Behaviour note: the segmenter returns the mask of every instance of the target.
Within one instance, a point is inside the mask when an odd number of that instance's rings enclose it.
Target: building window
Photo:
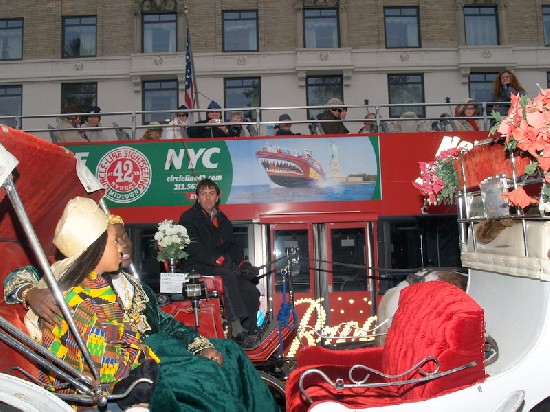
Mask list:
[[[335,8],[306,8],[304,11],[304,48],[336,48],[340,47],[339,30],[339,23],[338,10]]]
[[[423,74],[389,74],[388,77],[389,101],[389,105],[415,103],[424,103],[424,97]],[[400,117],[403,112],[414,112],[419,117],[425,117],[425,106],[396,106],[390,107],[390,117]]]
[[[384,7],[385,30],[386,48],[417,48],[421,46],[420,41],[420,35],[419,12],[417,7]]]
[[[542,6],[543,29],[544,33],[544,42],[545,46],[550,46],[550,6]]]
[[[63,17],[63,58],[92,57],[96,56],[96,16],[76,16],[74,17]]]
[[[546,73],[547,77],[547,88],[550,88],[550,72],[548,72]]]
[[[143,53],[177,52],[177,34],[176,13],[160,13],[156,14],[143,14]]]
[[[88,83],[61,83],[61,109],[78,106],[83,112],[91,106],[97,106],[97,83],[93,82]]]
[[[155,121],[163,123],[170,121],[171,115],[170,110],[177,109],[178,105],[178,84],[177,80],[167,80],[163,81],[147,81],[143,82],[143,111],[163,111],[165,112],[153,113],[148,113],[143,115],[143,124],[147,124],[152,121]]]
[[[223,11],[223,52],[249,51],[258,51],[258,20],[257,11]]]
[[[0,22],[0,60],[13,60],[22,59],[23,31],[23,19],[2,19]]]
[[[469,76],[469,96],[475,100],[479,102],[492,102],[493,98],[492,85],[494,80],[498,73],[471,73]]]
[[[306,97],[308,106],[319,106],[326,105],[328,100],[332,98],[340,98],[343,102],[343,77],[339,75],[337,76],[308,76],[306,79],[307,95]],[[325,109],[323,109],[308,109],[308,119],[313,119]]]
[[[464,7],[465,29],[465,33],[466,45],[498,45],[498,30],[497,7]]]
[[[0,86],[0,116],[21,116],[22,112],[22,86]],[[14,117],[10,118],[0,118],[0,122],[14,128],[17,126],[17,119]]]
[[[261,86],[260,77],[247,77],[245,78],[228,78],[224,79],[224,93],[225,99],[224,106],[231,108],[259,107],[261,103]],[[245,117],[253,121],[257,121],[257,112],[254,110],[245,111]],[[232,113],[228,112],[225,112],[225,117],[228,121]]]

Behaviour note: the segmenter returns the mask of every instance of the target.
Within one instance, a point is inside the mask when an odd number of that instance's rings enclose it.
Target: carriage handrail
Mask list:
[[[338,378],[334,381],[329,377],[322,370],[315,368],[304,371],[301,375],[299,381],[299,387],[301,392],[310,404],[314,402],[307,392],[303,382],[308,375],[314,374],[318,374],[335,389],[338,391],[348,388],[365,388],[363,389],[379,387],[400,386],[410,384],[425,382],[440,378],[463,370],[477,365],[477,361],[473,361],[461,366],[443,372],[439,372],[440,364],[436,357],[431,356],[427,356],[407,370],[399,374],[393,375],[389,375],[361,364],[357,364],[351,367],[349,371],[349,380],[353,383],[345,384],[343,378]],[[425,377],[399,381],[372,383],[366,383],[370,376],[370,372],[365,378],[358,380],[353,378],[353,373],[357,370],[365,370],[383,377],[387,379],[392,379],[399,378],[414,371],[419,370],[417,371]],[[436,369],[432,372],[426,372],[421,366],[430,361],[436,363]]]
[[[39,344],[23,332],[7,321],[4,317],[0,316],[0,339],[8,345],[15,349],[24,356],[35,362],[39,365],[48,369],[64,379],[70,382],[78,389],[86,394],[93,395],[94,391],[93,382],[89,377],[85,376]]]

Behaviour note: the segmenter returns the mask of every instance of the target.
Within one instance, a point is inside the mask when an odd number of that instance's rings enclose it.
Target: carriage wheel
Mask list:
[[[262,380],[268,387],[278,405],[280,406],[282,411],[284,411],[286,406],[285,389],[285,384],[281,381],[271,375],[267,373],[262,371],[258,371]]]

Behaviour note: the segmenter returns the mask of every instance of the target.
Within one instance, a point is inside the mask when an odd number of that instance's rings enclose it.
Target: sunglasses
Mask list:
[[[335,111],[336,111],[340,113],[343,111],[346,111],[347,113],[347,108],[343,107],[345,108],[333,108],[330,110]]]

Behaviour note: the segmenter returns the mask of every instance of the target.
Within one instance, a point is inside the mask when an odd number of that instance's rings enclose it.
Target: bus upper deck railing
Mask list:
[[[291,114],[292,120],[283,121],[292,125],[293,131],[305,134],[322,134],[321,123],[337,122],[340,120],[320,120],[309,113],[319,113],[332,106],[324,106],[297,106],[228,108],[216,110],[201,109],[164,111],[122,111],[99,113],[101,120],[101,127],[87,127],[83,124],[76,130],[87,131],[104,131],[112,136],[112,140],[139,140],[147,129],[152,128],[145,119],[160,119],[159,124],[155,128],[166,128],[177,112],[187,112],[190,119],[194,120],[183,126],[185,128],[194,127],[193,123],[202,119],[208,111],[222,111],[222,117],[230,119],[232,112],[241,112],[246,114],[244,121],[236,123],[224,121],[213,126],[228,126],[239,124],[246,130],[246,136],[266,136],[275,134],[272,129],[281,122],[277,120],[282,113]],[[441,103],[362,105],[345,105],[348,115],[342,121],[352,133],[357,133],[366,121],[365,117],[366,113],[374,113],[376,117],[372,121],[375,126],[371,129],[373,133],[396,132],[407,132],[452,131],[456,130],[457,121],[468,119],[481,120],[482,126],[481,130],[489,130],[492,123],[491,107],[504,104],[500,102],[478,102],[480,116],[470,117],[460,117],[455,114],[456,108],[466,103]],[[85,119],[91,113],[75,113],[25,115],[13,116],[0,116],[0,122],[43,138],[48,137],[54,142],[54,132],[75,131],[75,127],[59,126],[59,120],[75,116]],[[388,117],[391,109],[408,109],[399,117]],[[424,118],[416,115],[417,110],[428,114]]]

